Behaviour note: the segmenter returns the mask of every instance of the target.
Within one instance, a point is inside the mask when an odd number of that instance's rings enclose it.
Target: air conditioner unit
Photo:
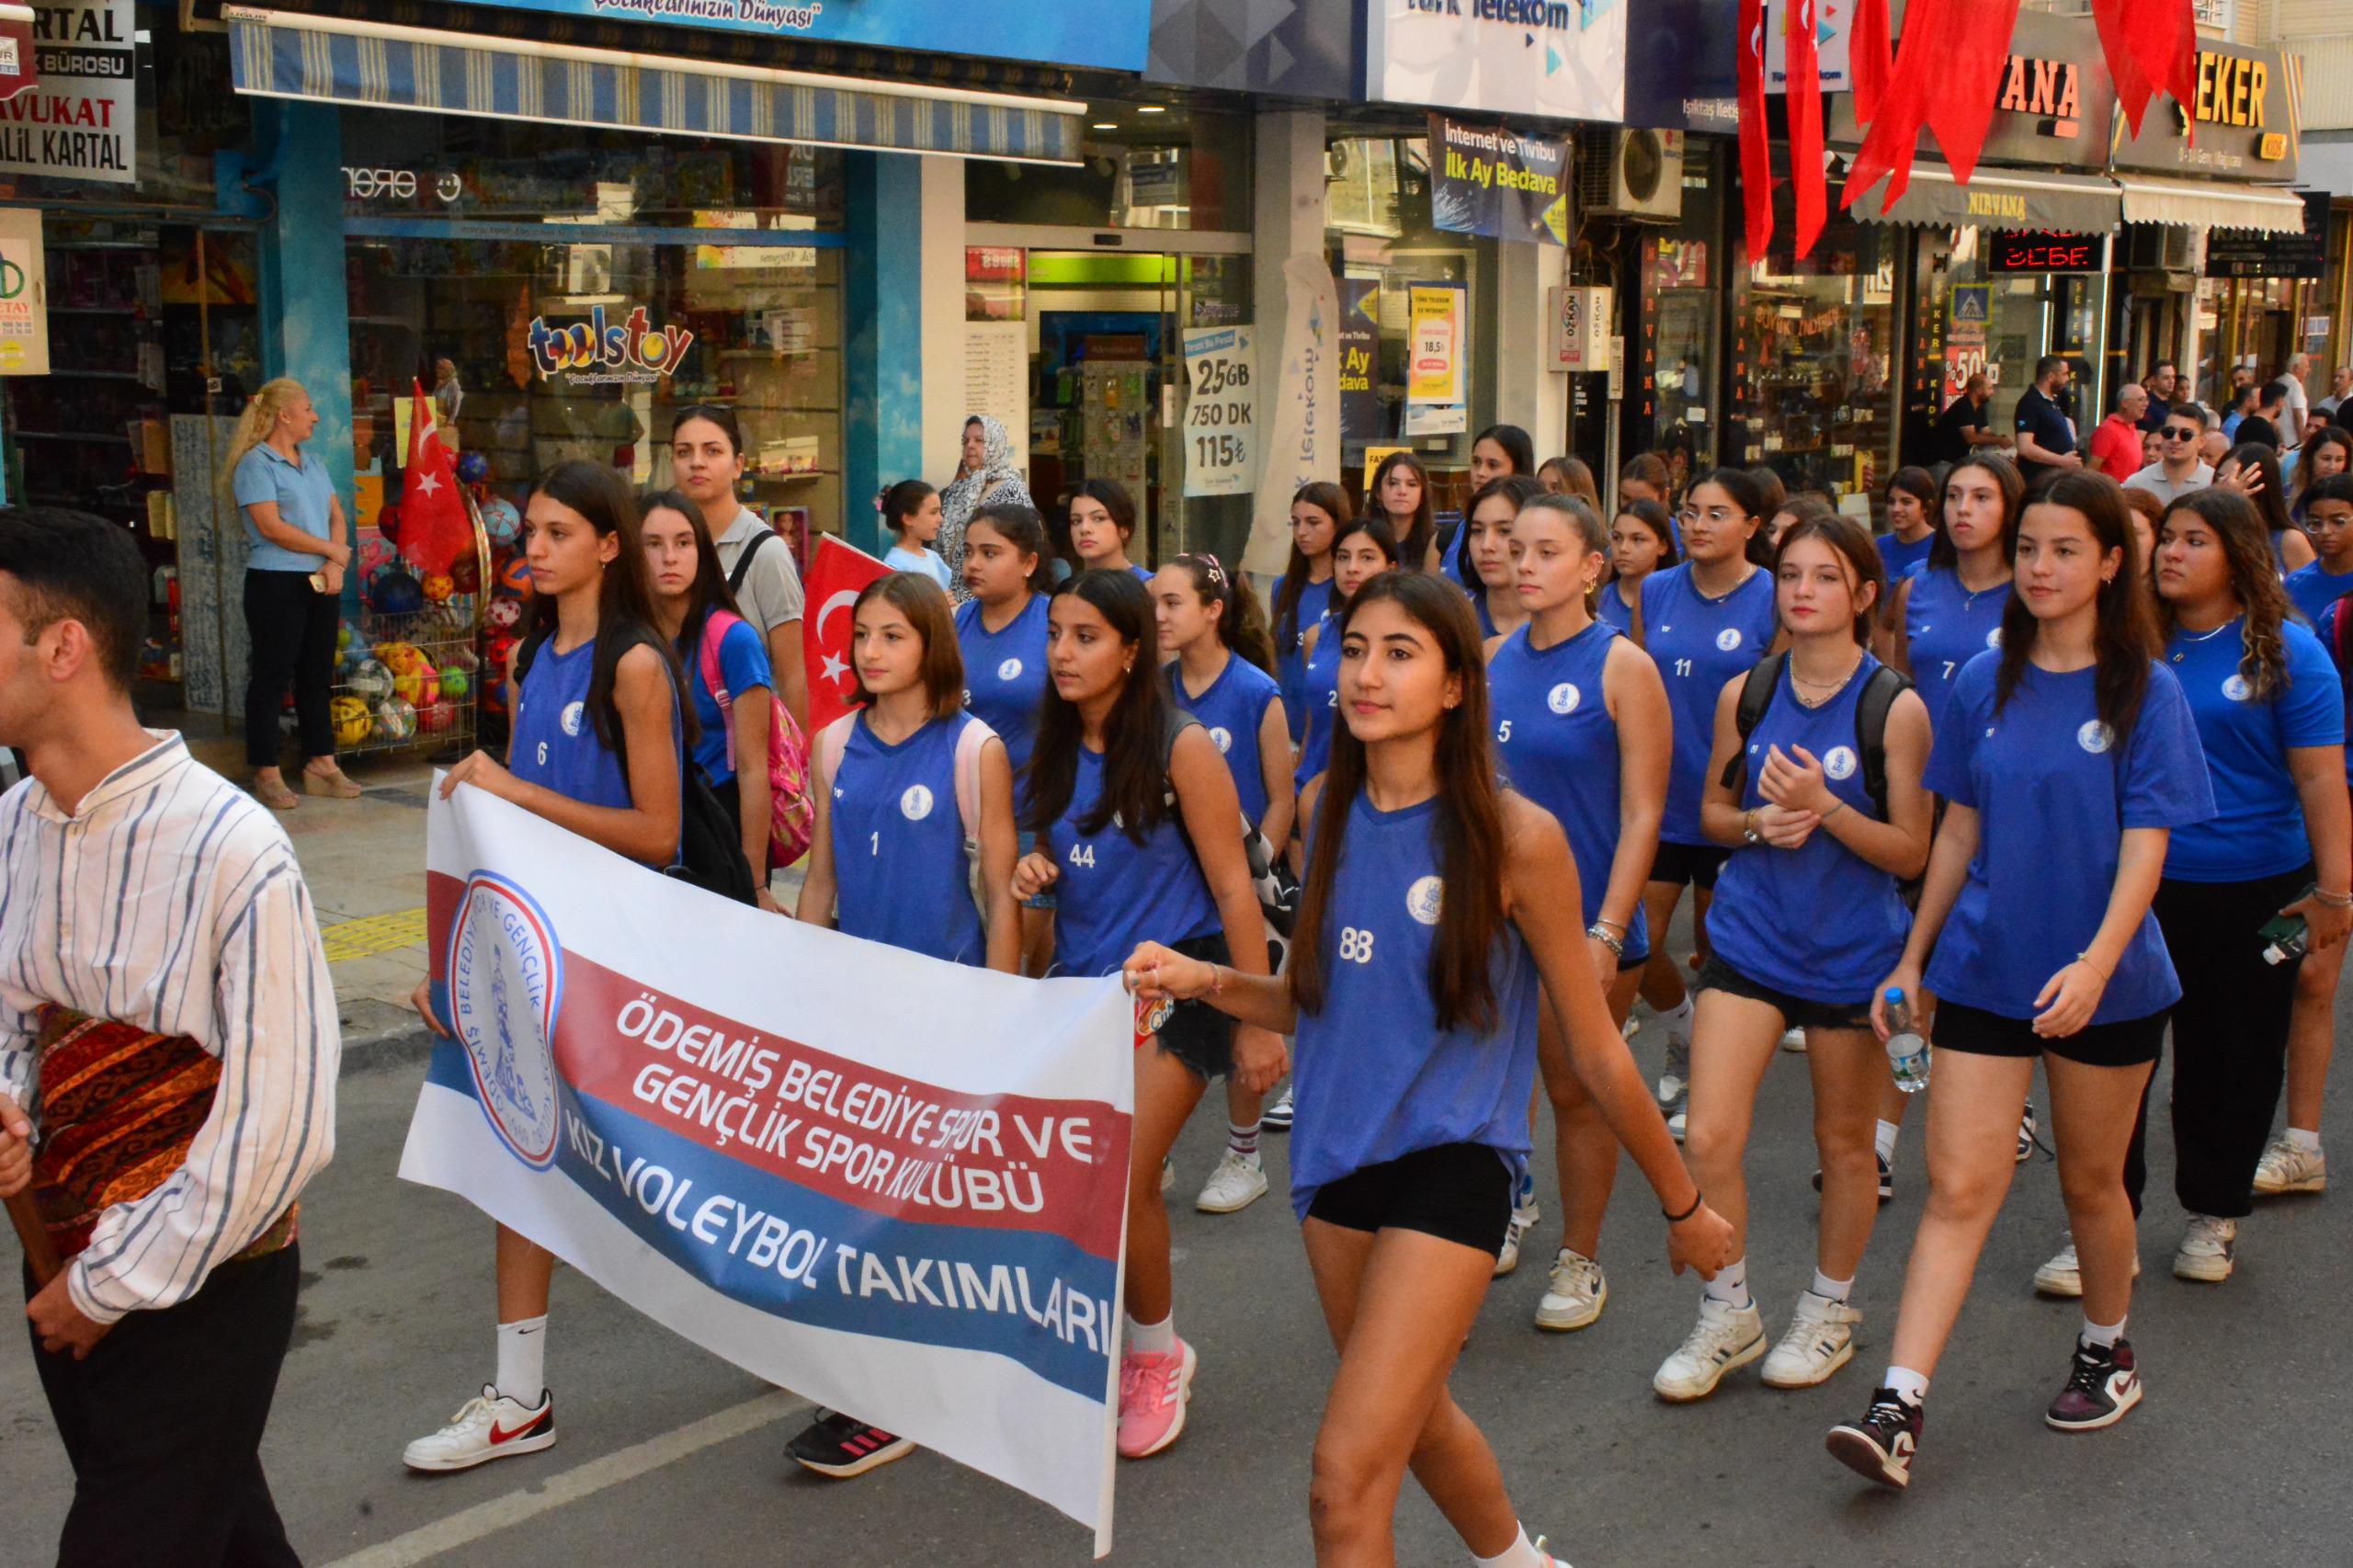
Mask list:
[[[2134,224],[2127,227],[2127,267],[2133,270],[2177,272],[2193,271],[2200,267],[2200,232],[2176,224]]]
[[[1679,220],[1682,201],[1683,131],[1619,127],[1600,133],[1581,148],[1580,200],[1582,213],[1665,222]]]

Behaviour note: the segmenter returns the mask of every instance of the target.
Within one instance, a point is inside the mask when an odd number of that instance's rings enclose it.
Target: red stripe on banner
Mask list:
[[[454,924],[463,897],[464,881],[443,872],[428,871],[426,880],[428,949],[428,979],[437,984],[448,983],[448,935]]]

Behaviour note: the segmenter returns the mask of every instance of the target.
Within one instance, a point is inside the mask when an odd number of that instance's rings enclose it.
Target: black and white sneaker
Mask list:
[[[2042,1147],[2039,1135],[2039,1127],[2034,1108],[2030,1100],[2025,1104],[2018,1132],[2015,1163],[2022,1164],[2028,1161],[2038,1149]]]
[[[2068,1381],[2046,1412],[2046,1425],[2062,1431],[2092,1431],[2114,1425],[2142,1399],[2143,1388],[2132,1346],[2120,1338],[2112,1348],[2077,1343]]]
[[[819,1417],[789,1443],[786,1455],[805,1469],[836,1479],[850,1479],[907,1456],[916,1449],[911,1439],[891,1434],[866,1422],[837,1412],[821,1411]]]
[[[1892,1199],[1893,1193],[1892,1167],[1886,1158],[1875,1156],[1878,1176],[1878,1199],[1882,1203]],[[1813,1188],[1818,1194],[1822,1189],[1822,1172],[1818,1169],[1813,1174],[1812,1184]]]
[[[1834,1426],[1825,1438],[1828,1451],[1856,1472],[1878,1483],[1900,1490],[1909,1485],[1911,1468],[1924,1426],[1923,1406],[1906,1400],[1891,1388],[1876,1389],[1871,1402],[1861,1419]]]
[[[1262,1113],[1261,1125],[1266,1131],[1279,1132],[1290,1131],[1295,1116],[1293,1087],[1286,1085],[1278,1097]]]

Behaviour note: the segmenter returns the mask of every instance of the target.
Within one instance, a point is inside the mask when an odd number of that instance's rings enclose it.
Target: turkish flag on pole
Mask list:
[[[400,547],[403,554],[427,574],[447,574],[459,555],[472,547],[472,525],[457,478],[454,459],[443,445],[432,420],[433,403],[420,384],[413,381],[411,426],[401,504]]]
[[[1737,75],[1740,124],[1741,184],[1745,209],[1747,255],[1752,263],[1766,256],[1773,229],[1769,142],[1765,86],[1765,0],[1740,0],[1738,16]]]
[[[1858,0],[1850,31],[1849,67],[1857,121],[1867,126],[1875,119],[1893,69],[1888,0]]]
[[[810,611],[803,622],[804,656],[809,695],[809,736],[813,737],[835,719],[850,710],[857,680],[851,664],[852,606],[866,585],[890,574],[890,567],[830,535],[820,535],[805,585]]]
[[[1826,204],[1822,95],[1820,90],[1816,8],[1817,0],[1787,0],[1785,49],[1786,69],[1785,98],[1789,130],[1790,155],[1795,200],[1794,253],[1800,258],[1810,254],[1824,224]]]
[[[2094,0],[2093,10],[2103,48],[2131,132],[2137,136],[2149,100],[2158,91],[2168,93],[2185,107],[2194,100],[2197,58],[2194,9],[2190,0]],[[2185,124],[2194,132],[2194,117],[2185,116]]]
[[[1884,176],[1888,182],[1881,210],[1890,210],[1907,188],[1919,131],[1925,123],[1933,132],[1957,181],[1965,185],[1974,170],[1998,97],[2019,0],[1911,0],[1892,76],[1881,97],[1878,113],[1851,163],[1843,203],[1850,207]]]

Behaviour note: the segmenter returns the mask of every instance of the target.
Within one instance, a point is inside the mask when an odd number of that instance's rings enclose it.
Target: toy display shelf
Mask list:
[[[476,618],[471,599],[456,599],[407,615],[365,614],[348,619],[357,642],[366,644],[365,663],[358,670],[340,663],[329,710],[335,725],[338,755],[347,757],[472,747],[476,732],[479,661]],[[398,653],[388,658],[377,651],[413,650],[433,672],[427,676]],[[446,676],[460,675],[460,694],[453,698],[443,687]],[[364,713],[366,733],[357,729]]]

